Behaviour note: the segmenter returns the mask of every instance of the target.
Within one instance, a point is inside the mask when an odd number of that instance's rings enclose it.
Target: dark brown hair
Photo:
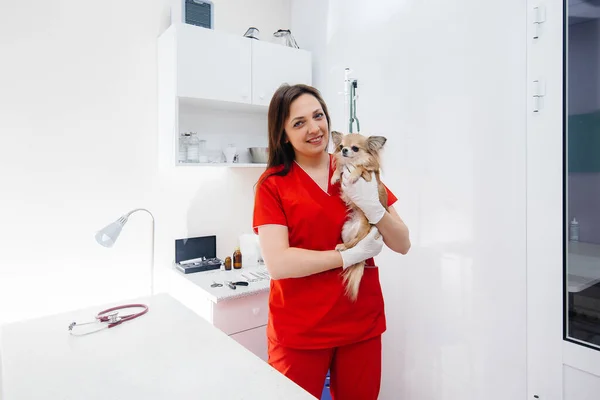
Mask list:
[[[285,123],[289,116],[291,103],[303,94],[310,94],[318,100],[324,113],[329,127],[330,125],[330,118],[327,107],[319,92],[316,88],[302,84],[291,85],[283,84],[277,89],[272,98],[269,106],[268,117],[269,154],[267,168],[283,166],[283,169],[279,169],[264,178],[273,175],[284,176],[288,173],[295,158],[294,150],[290,142],[286,143],[285,128]]]

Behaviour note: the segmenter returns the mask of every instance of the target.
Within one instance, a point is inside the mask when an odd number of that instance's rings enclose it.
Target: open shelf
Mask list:
[[[235,102],[229,101],[204,99],[185,97],[178,97],[180,107],[195,108],[200,108],[206,111],[222,111],[246,113],[253,113],[266,115],[268,111],[268,106]]]

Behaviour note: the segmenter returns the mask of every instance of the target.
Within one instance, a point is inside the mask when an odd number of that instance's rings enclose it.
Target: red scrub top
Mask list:
[[[344,287],[341,275],[342,267],[305,277],[274,280],[270,281],[269,314],[267,335],[270,340],[290,348],[309,349],[331,348],[365,340],[382,334],[386,328],[383,299],[378,272],[373,259],[369,259],[361,283],[357,301],[352,303],[344,293]],[[342,227],[347,217],[347,208],[339,196],[340,186],[328,184],[328,193],[324,192],[302,168],[294,162],[287,176],[270,176],[263,181],[263,177],[283,167],[266,170],[256,188],[253,222],[255,234],[259,226],[273,224],[288,226],[290,247],[314,250],[333,250],[341,240]],[[398,199],[388,190],[388,205],[394,204]],[[334,169],[334,161],[331,157],[330,179]]]

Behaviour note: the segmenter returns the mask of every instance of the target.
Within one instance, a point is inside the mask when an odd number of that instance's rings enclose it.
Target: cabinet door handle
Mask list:
[[[260,313],[260,308],[256,307],[257,308],[253,308],[252,311],[252,312],[254,316],[258,315],[259,311]]]

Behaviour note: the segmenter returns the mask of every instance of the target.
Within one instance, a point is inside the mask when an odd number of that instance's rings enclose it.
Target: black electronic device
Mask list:
[[[223,261],[216,257],[216,235],[208,236],[188,238],[179,239],[175,240],[175,265],[177,269],[186,274],[196,272],[219,269]]]

